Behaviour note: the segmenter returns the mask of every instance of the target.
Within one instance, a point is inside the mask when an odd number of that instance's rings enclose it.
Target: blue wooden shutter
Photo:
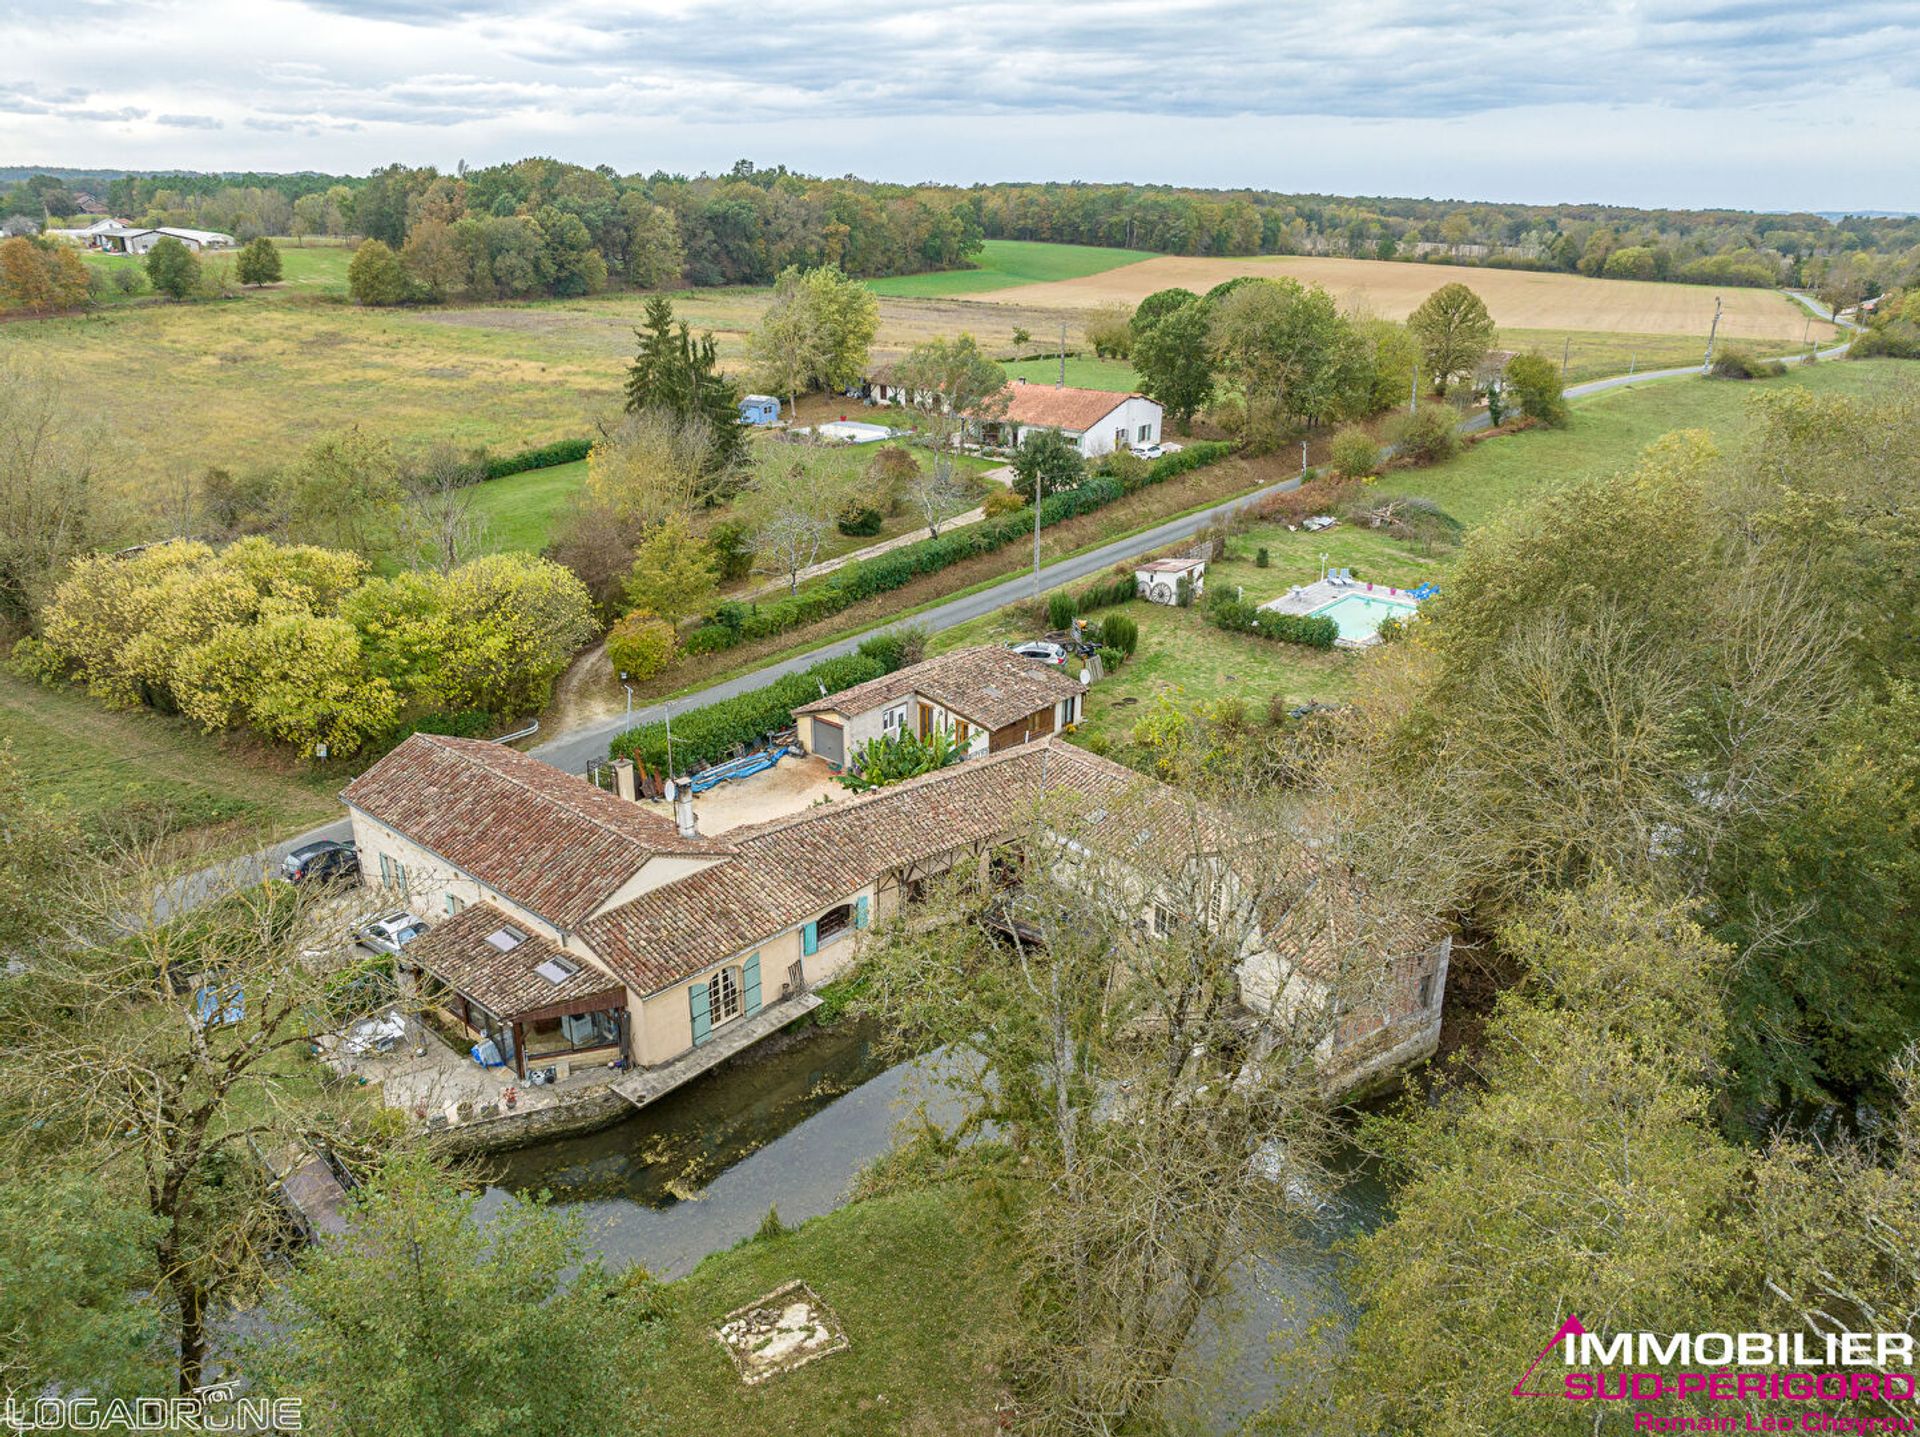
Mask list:
[[[745,960],[742,970],[742,980],[744,1013],[751,1016],[761,1008],[760,956],[756,951]]]
[[[854,909],[854,928],[863,929],[868,926],[869,918],[869,898],[865,894],[856,898]]]
[[[711,1033],[709,990],[707,984],[701,983],[692,986],[689,990],[691,1008],[692,1038],[693,1044],[697,1046],[707,1041]]]
[[[812,955],[816,953],[818,948],[818,929],[817,922],[809,922],[803,926],[802,935],[803,955]]]

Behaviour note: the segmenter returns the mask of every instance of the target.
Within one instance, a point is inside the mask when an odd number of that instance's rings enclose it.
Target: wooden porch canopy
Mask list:
[[[625,985],[489,904],[473,904],[433,927],[405,947],[403,961],[432,975],[503,1022],[521,1023],[625,1006]]]

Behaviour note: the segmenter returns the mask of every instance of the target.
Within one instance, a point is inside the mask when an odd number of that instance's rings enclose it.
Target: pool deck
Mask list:
[[[1420,602],[1406,590],[1363,582],[1339,585],[1323,579],[1304,585],[1295,586],[1286,594],[1260,605],[1261,609],[1292,615],[1307,615],[1343,597],[1358,596],[1398,601],[1417,611]],[[1379,642],[1377,635],[1361,639],[1338,639],[1335,646],[1345,648],[1367,647]]]

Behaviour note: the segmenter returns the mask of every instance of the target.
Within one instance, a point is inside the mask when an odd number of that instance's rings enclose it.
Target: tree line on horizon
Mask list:
[[[0,187],[0,214],[48,220],[72,213],[83,190],[126,219],[223,229],[244,241],[260,234],[362,236],[403,251],[422,224],[427,294],[447,283],[441,224],[489,228],[489,251],[539,249],[522,220],[542,227],[577,219],[611,282],[767,284],[790,265],[833,264],[855,279],[959,267],[988,239],[1024,239],[1196,256],[1291,254],[1432,261],[1621,278],[1767,287],[1784,284],[1813,288],[1839,307],[1920,278],[1920,217],[1887,215],[1829,219],[1819,214],[1660,209],[1584,204],[1543,205],[1076,182],[900,185],[849,177],[819,178],[741,160],[723,175],[631,174],[536,157],[482,168],[388,165],[362,177],[315,174],[152,174],[87,181],[37,174]],[[507,265],[518,288],[502,288],[490,263],[476,292],[567,293],[575,275],[540,281],[539,266]]]

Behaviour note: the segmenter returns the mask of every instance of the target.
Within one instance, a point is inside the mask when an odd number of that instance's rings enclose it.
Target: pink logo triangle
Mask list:
[[[1535,1357],[1525,1372],[1513,1388],[1510,1395],[1535,1397],[1556,1395],[1549,1392],[1528,1390],[1528,1385],[1538,1367],[1560,1342],[1567,1337],[1585,1334],[1586,1330],[1576,1315],[1570,1315],[1552,1337],[1549,1342]]]

